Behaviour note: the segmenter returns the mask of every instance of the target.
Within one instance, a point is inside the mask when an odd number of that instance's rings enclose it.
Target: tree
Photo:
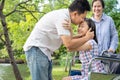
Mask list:
[[[13,50],[11,46],[11,42],[8,34],[8,30],[7,26],[6,17],[15,12],[16,8],[11,12],[6,15],[3,13],[3,11],[5,4],[5,0],[2,0],[0,4],[0,16],[1,22],[3,29],[3,30],[5,41],[1,38],[1,41],[2,39],[5,43],[9,56],[11,63],[11,64],[13,68],[14,73],[16,78],[16,80],[22,80],[22,78],[20,74],[19,70],[16,64],[13,54]],[[20,4],[21,4],[21,3],[20,2]],[[16,7],[17,7],[17,6],[16,5]]]
[[[2,36],[2,32],[0,36],[1,42],[2,40],[5,45],[7,50],[7,51],[9,55],[10,60],[15,76],[16,80],[22,80],[22,78],[18,68],[15,61],[13,53],[14,53],[12,46],[12,45],[8,31],[9,30],[8,27],[7,23],[6,18],[16,12],[29,12],[32,16],[33,18],[34,16],[34,20],[35,18],[37,22],[37,19],[33,14],[32,12],[35,12],[28,9],[26,8],[27,4],[25,3],[29,2],[29,0],[22,2],[19,3],[15,5],[15,6],[12,11],[8,12],[8,13],[3,10],[7,10],[5,8],[5,1],[7,0],[1,0],[0,5],[0,12],[1,26],[3,27],[3,31],[4,39]],[[19,23],[19,20],[18,21]]]

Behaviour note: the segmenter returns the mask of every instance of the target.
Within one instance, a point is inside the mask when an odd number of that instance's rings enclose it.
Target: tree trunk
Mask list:
[[[22,78],[16,63],[13,55],[13,51],[11,45],[11,44],[8,33],[7,25],[5,20],[5,16],[3,14],[1,10],[0,11],[0,15],[1,23],[3,27],[5,39],[6,44],[5,44],[8,52],[11,63],[13,69],[16,79],[17,80],[22,80]]]

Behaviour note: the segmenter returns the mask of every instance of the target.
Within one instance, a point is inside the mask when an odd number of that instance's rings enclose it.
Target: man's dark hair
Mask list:
[[[84,13],[86,11],[90,11],[90,5],[88,1],[86,0],[74,0],[70,6],[69,7],[70,12],[77,11],[78,11],[79,14]]]
[[[96,34],[96,26],[92,19],[85,18],[85,20],[87,23],[89,28],[91,28],[91,31],[94,31],[94,38],[93,39],[98,43],[97,37]]]
[[[103,10],[105,6],[105,5],[103,0],[93,0],[92,3],[92,7],[94,3],[94,2],[99,1],[101,2],[102,6]]]

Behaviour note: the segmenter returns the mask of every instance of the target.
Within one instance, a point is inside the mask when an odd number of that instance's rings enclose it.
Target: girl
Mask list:
[[[84,37],[89,29],[91,28],[91,31],[94,31],[94,38],[85,43],[84,45],[78,48],[77,49],[78,51],[79,49],[79,58],[82,64],[82,69],[81,71],[82,75],[79,75],[71,76],[63,78],[63,80],[88,80],[88,69],[90,62],[94,57],[99,55],[98,52],[98,47],[97,43],[98,43],[96,36],[96,31],[94,22],[90,19],[85,19],[85,21],[79,25],[78,31],[79,37]],[[92,71],[95,72],[104,72],[104,69],[102,63],[100,61],[96,60],[97,61],[93,61],[92,64]],[[76,50],[76,49],[72,49],[69,51],[73,51]]]

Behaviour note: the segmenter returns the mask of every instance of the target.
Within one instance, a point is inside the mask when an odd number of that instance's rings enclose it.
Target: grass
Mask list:
[[[68,75],[68,74],[69,73],[64,71],[64,67],[55,66],[54,68],[53,66],[53,73],[52,71],[53,76],[53,80],[62,80],[62,78]]]
[[[11,64],[0,64],[0,80],[15,80],[15,76],[14,75]],[[64,71],[65,67],[63,65],[63,67],[56,65],[58,66],[54,65],[53,66],[53,71],[52,72],[53,76],[53,80],[62,80],[63,77],[68,76],[68,72],[66,72]],[[18,65],[18,67],[21,73],[23,80],[31,80],[31,76],[30,75],[29,70],[26,64],[22,64]]]
[[[91,73],[90,78],[90,80],[120,80],[120,75],[112,74],[107,74],[95,73]],[[65,72],[64,68],[66,67],[57,66],[53,66],[53,74],[52,72],[53,76],[53,80],[62,80],[63,77],[68,76],[68,72]],[[73,66],[72,69],[79,69],[80,65],[76,64],[74,68]],[[117,79],[114,79],[115,78]]]
[[[11,68],[10,64],[6,64],[8,65],[5,64],[4,65],[0,65],[0,80],[15,80],[14,73],[13,75],[12,66]],[[63,77],[68,76],[68,72],[69,71],[65,72],[65,66],[63,66],[53,65],[53,69],[52,73],[53,77],[53,80],[62,80]],[[115,77],[117,77],[115,76],[119,77],[119,79],[111,79],[113,80],[120,80],[120,76],[120,75],[112,75],[100,74],[96,74],[92,73],[91,76],[91,80],[112,80],[110,79]],[[28,69],[26,64],[21,64],[20,66],[19,64],[19,69],[22,75],[23,79],[24,80],[31,80],[31,75],[30,77],[29,69]],[[81,66],[77,64],[76,63],[74,67],[71,68],[73,69],[77,68],[78,70],[80,67]]]
[[[53,64],[53,69],[52,73],[53,77],[53,80],[62,80],[62,78],[68,76],[68,72],[69,74],[68,70],[66,73],[65,70],[65,66],[54,66]],[[79,69],[80,68],[80,64],[75,64],[75,66],[71,68],[74,69]],[[69,70],[69,67],[66,69]]]

